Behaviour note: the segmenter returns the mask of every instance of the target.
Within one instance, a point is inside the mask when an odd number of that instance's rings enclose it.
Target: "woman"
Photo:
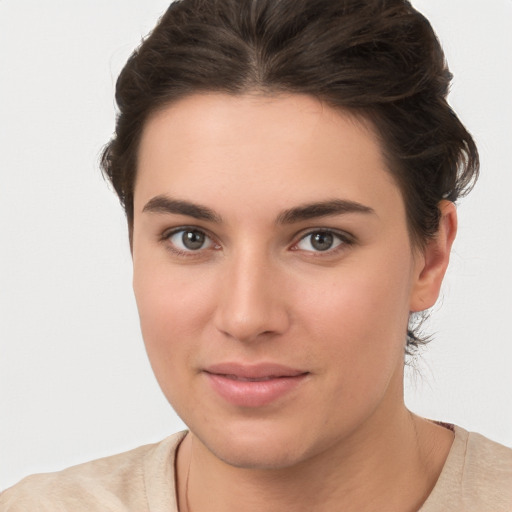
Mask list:
[[[415,315],[433,306],[437,298],[457,229],[455,201],[469,190],[478,172],[478,155],[472,139],[445,101],[450,78],[441,50],[428,22],[405,1],[259,0],[186,0],[172,4],[152,34],[130,58],[118,81],[116,100],[120,109],[115,136],[105,149],[102,164],[127,213],[134,268],[134,286],[146,348],[155,374],[166,397],[190,429],[163,442],[47,476],[32,477],[1,495],[1,510],[177,510],[183,511],[248,510],[512,510],[512,451],[457,427],[432,422],[409,413],[403,402],[404,355],[422,342],[414,327]]]

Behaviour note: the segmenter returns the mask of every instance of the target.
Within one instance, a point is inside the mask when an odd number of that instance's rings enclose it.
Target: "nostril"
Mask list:
[[[274,313],[262,315],[256,314],[252,316],[245,316],[241,319],[237,319],[233,316],[226,315],[223,319],[223,315],[218,315],[215,321],[217,329],[227,337],[244,343],[267,339],[282,333],[287,329],[288,322],[283,315],[283,319],[278,319],[276,310]]]
[[[267,339],[287,330],[289,321],[284,299],[279,282],[279,276],[271,271],[272,267],[269,262],[263,262],[262,258],[254,256],[255,251],[237,256],[236,261],[231,261],[225,267],[226,272],[215,307],[214,320],[215,328],[226,336],[242,342],[248,342],[260,339]]]

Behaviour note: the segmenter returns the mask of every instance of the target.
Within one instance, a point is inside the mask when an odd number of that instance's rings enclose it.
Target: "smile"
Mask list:
[[[300,385],[310,373],[274,364],[265,364],[248,366],[231,363],[226,363],[219,365],[214,365],[203,371],[211,388],[222,400],[237,407],[250,408],[263,407],[284,398]]]
[[[271,376],[256,378],[245,377],[234,375],[219,375],[221,376],[230,379],[245,382],[262,382],[271,380],[275,379],[286,378],[288,377],[278,376]]]

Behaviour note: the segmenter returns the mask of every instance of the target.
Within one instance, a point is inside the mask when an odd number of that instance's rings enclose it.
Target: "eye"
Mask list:
[[[325,252],[334,250],[343,244],[350,244],[351,240],[346,236],[327,230],[317,230],[309,233],[302,237],[295,247],[298,250],[314,252]]]
[[[215,248],[217,246],[210,237],[200,230],[192,228],[181,228],[164,235],[164,239],[171,243],[174,249],[179,252],[193,252],[205,249]]]

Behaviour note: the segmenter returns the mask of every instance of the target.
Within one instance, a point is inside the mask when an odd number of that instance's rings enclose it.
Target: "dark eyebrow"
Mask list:
[[[319,217],[352,213],[361,213],[370,214],[375,213],[373,209],[360,203],[352,201],[336,199],[326,201],[310,203],[287,209],[280,213],[276,221],[277,224],[290,224]],[[147,202],[142,211],[146,212],[176,214],[188,216],[201,220],[217,223],[222,223],[221,217],[208,207],[196,204],[188,201],[175,199],[165,195],[160,195],[153,198]]]
[[[277,223],[282,224],[288,224],[308,220],[319,217],[352,213],[375,214],[373,209],[360,203],[348,200],[335,199],[326,201],[311,203],[299,206],[284,211],[277,217]]]
[[[147,202],[142,211],[145,212],[174,214],[184,215],[198,219],[217,223],[221,223],[221,217],[208,207],[196,204],[183,200],[178,200],[164,195],[160,195],[153,198]]]

